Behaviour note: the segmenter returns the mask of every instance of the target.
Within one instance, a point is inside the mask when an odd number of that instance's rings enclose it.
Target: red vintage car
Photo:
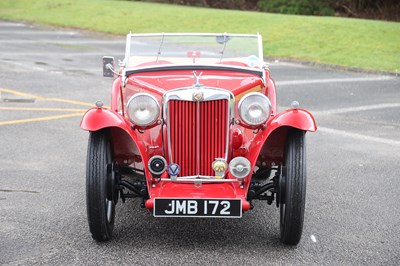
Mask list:
[[[104,107],[102,102],[97,102],[95,107],[87,111],[81,122],[81,128],[90,132],[87,157],[87,209],[90,231],[95,241],[107,241],[113,236],[115,208],[120,198],[124,203],[127,198],[142,198],[142,207],[152,211],[154,217],[241,218],[243,213],[252,210],[254,200],[263,200],[280,208],[280,226],[281,240],[284,244],[296,245],[301,238],[305,205],[306,183],[306,159],[305,132],[316,130],[316,124],[312,115],[293,102],[290,109],[277,113],[276,90],[267,65],[263,61],[262,37],[258,35],[229,34],[127,34],[125,59],[120,63],[120,70],[114,70],[114,58],[103,57],[103,75],[114,78],[112,89],[111,108]]]

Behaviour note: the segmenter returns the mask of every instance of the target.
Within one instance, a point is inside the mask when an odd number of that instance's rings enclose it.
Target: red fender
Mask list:
[[[101,129],[107,128],[111,128],[116,135],[117,142],[123,141],[124,142],[114,144],[121,144],[117,146],[123,148],[118,150],[118,154],[123,154],[132,156],[131,152],[124,152],[125,149],[129,149],[134,150],[139,153],[142,159],[144,164],[147,164],[149,158],[146,153],[144,146],[137,136],[130,127],[128,122],[126,121],[124,117],[106,108],[92,108],[87,111],[84,115],[80,125],[83,130],[92,131],[97,131]],[[121,131],[126,133],[132,141],[131,144],[129,141],[125,142],[126,138],[119,135]]]
[[[247,149],[247,151],[244,155],[251,163],[251,172],[253,171],[260,153],[262,150],[264,145],[275,131],[279,134],[278,129],[285,127],[289,127],[312,132],[317,130],[315,120],[311,113],[303,109],[290,109],[280,113],[273,118],[267,122],[265,130],[260,130],[254,138]],[[286,135],[277,135],[273,134],[274,137],[278,137],[282,142],[286,140]],[[251,182],[246,182],[245,187],[245,191],[248,191]],[[284,149],[284,145],[282,145],[278,150]]]
[[[118,127],[128,132],[130,131],[129,127],[123,117],[105,108],[92,108],[87,111],[84,115],[80,125],[83,130],[92,131],[97,131],[104,128],[109,127]]]
[[[280,113],[268,123],[267,127],[272,131],[279,127],[284,126],[288,126],[296,128],[301,130],[315,132],[317,128],[315,120],[312,114],[308,111],[304,109],[290,109]]]
[[[277,129],[284,126],[289,127],[295,128],[306,131],[314,132],[318,129],[314,118],[311,113],[304,109],[290,109],[284,111],[280,113],[267,123],[266,130],[260,132],[254,139],[249,148],[250,153],[248,155],[248,159],[254,164],[257,159],[262,148],[264,143],[273,132]]]

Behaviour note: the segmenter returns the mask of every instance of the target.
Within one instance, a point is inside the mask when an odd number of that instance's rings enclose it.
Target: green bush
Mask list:
[[[329,1],[311,0],[259,0],[258,3],[259,8],[263,11],[275,13],[291,14],[308,15],[333,16],[335,13],[334,9]]]

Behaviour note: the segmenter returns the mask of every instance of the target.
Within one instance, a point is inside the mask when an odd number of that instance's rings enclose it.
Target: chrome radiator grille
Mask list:
[[[168,108],[168,125],[170,159],[173,163],[177,163],[181,168],[181,172],[179,176],[214,176],[214,172],[212,168],[212,162],[217,158],[226,158],[229,126],[229,103],[228,99],[216,99],[218,100],[203,101],[169,100],[167,104]]]

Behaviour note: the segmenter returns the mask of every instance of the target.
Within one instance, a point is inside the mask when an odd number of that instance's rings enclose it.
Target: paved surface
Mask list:
[[[114,265],[352,265],[398,265],[400,258],[400,177],[400,79],[395,77],[331,71],[292,64],[276,62],[271,63],[271,71],[278,85],[278,102],[283,110],[293,100],[298,100],[302,106],[314,112],[319,126],[319,132],[308,135],[308,184],[307,205],[303,238],[297,248],[288,248],[279,243],[278,209],[263,202],[256,202],[256,208],[241,219],[220,220],[206,219],[156,219],[146,210],[140,208],[138,202],[130,201],[123,205],[118,204],[115,237],[109,243],[98,244],[91,239],[86,220],[85,197],[85,160],[88,134],[78,128],[83,109],[92,106],[97,99],[109,103],[111,80],[101,78],[101,56],[110,55],[122,59],[125,38],[84,35],[78,32],[36,28],[27,25],[0,21],[0,264],[21,265],[42,264],[53,265],[94,264]]]

